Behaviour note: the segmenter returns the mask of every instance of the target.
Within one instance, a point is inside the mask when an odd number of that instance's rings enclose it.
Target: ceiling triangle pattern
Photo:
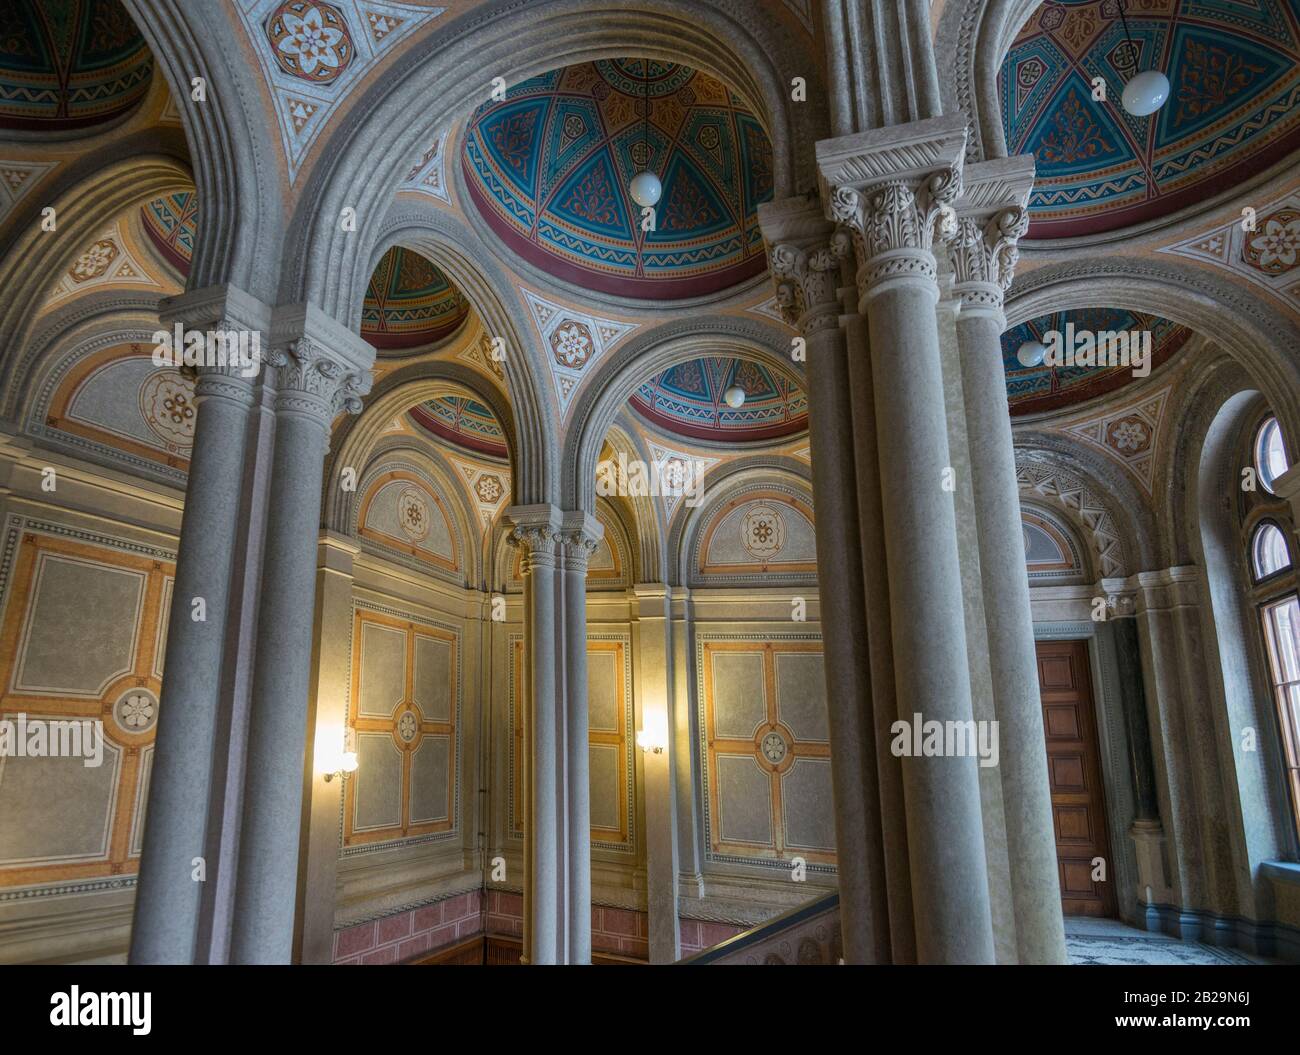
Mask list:
[[[143,286],[157,288],[161,285],[130,251],[117,223],[99,234],[83,251],[61,277],[48,296],[47,304],[52,304],[92,290],[110,286]]]
[[[1021,492],[1058,504],[1075,514],[1087,527],[1092,536],[1102,575],[1109,577],[1123,574],[1125,570],[1124,554],[1117,527],[1111,514],[1081,479],[1053,466],[1029,463],[1017,465],[1017,481]]]
[[[511,491],[511,479],[508,471],[498,466],[486,466],[471,462],[449,453],[444,445],[440,445],[440,449],[449,462],[456,468],[470,498],[476,509],[480,524],[487,530],[508,502]]]
[[[1285,304],[1292,311],[1300,314],[1300,193],[1293,192],[1256,210],[1250,230],[1246,229],[1247,217],[1237,218],[1212,229],[1162,248],[1158,251],[1205,262],[1227,270],[1266,290]]]
[[[746,311],[777,322],[783,325],[787,325],[782,314],[775,295],[773,295],[760,303],[747,307]]]
[[[686,479],[686,466],[693,464],[697,477],[703,477],[719,462],[719,458],[704,457],[696,453],[688,453],[651,441],[649,446],[652,459],[660,480]],[[664,505],[666,521],[671,521],[675,511],[684,499],[684,494],[662,494],[658,496]],[[699,498],[703,498],[702,491]]]
[[[451,202],[447,187],[445,168],[445,153],[444,149],[448,134],[444,132],[414,165],[401,185],[399,191],[426,195],[447,204]]]
[[[58,166],[58,162],[43,163],[34,161],[0,160],[0,222],[4,221],[21,199],[40,183],[43,177]]]
[[[296,181],[303,162],[320,133],[346,97],[396,44],[443,13],[446,8],[367,0],[240,0],[238,14],[255,52],[274,101],[291,184]]]
[[[525,288],[520,287],[544,347],[547,365],[550,370],[562,417],[565,417],[586,370],[637,328],[637,324],[598,317],[548,300]]]
[[[1134,476],[1148,495],[1152,494],[1156,452],[1159,448],[1170,388],[1165,386],[1161,391],[1119,408],[1109,410],[1103,415],[1085,422],[1065,427],[1062,431],[1118,462]]]

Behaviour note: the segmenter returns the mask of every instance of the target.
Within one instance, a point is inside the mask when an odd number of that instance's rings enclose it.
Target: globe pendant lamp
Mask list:
[[[1162,107],[1168,99],[1170,91],[1169,81],[1163,72],[1156,70],[1146,70],[1132,76],[1122,91],[1122,106],[1133,116],[1143,117],[1151,115]],[[1132,40],[1126,21],[1124,0],[1120,0],[1119,10],[1131,64],[1136,68],[1137,62],[1137,50]]]
[[[1021,344],[1017,352],[1017,359],[1023,368],[1032,368],[1040,366],[1045,359],[1046,349],[1042,343],[1036,340],[1028,340]]]
[[[737,409],[742,406],[745,400],[745,390],[738,385],[733,384],[724,391],[724,400],[729,407],[733,409]]]
[[[635,174],[629,184],[629,194],[636,204],[643,207],[652,207],[659,201],[662,194],[662,186],[658,175],[647,167]],[[651,157],[648,138],[648,129],[650,105],[649,90],[649,59],[642,61],[645,74],[644,103],[645,107],[642,142],[642,147],[646,165]]]

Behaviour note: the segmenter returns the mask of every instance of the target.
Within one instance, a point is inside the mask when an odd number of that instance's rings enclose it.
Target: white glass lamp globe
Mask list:
[[[1162,107],[1169,97],[1170,85],[1166,76],[1158,70],[1148,70],[1137,74],[1125,86],[1122,95],[1122,106],[1132,115],[1141,117],[1150,115]]]
[[[1047,349],[1040,341],[1030,340],[1022,343],[1017,352],[1017,358],[1021,365],[1026,368],[1037,367],[1043,363]]]
[[[632,198],[637,204],[643,207],[654,206],[660,199],[662,192],[661,181],[654,172],[648,170],[640,172],[633,177],[629,186],[629,191]]]
[[[730,408],[736,409],[742,406],[745,400],[745,392],[740,386],[734,385],[725,390],[724,396],[724,400]]]

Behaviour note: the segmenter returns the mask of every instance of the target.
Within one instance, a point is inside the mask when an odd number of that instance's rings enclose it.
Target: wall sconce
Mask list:
[[[648,710],[643,715],[643,728],[637,732],[637,744],[646,753],[662,754],[666,749],[668,744],[668,733],[666,715],[661,711],[656,710],[652,711]]]
[[[345,732],[345,739],[344,750],[339,757],[339,766],[337,770],[324,773],[324,781],[331,782],[337,775],[341,781],[358,770],[358,758],[355,748],[352,731],[350,729]]]

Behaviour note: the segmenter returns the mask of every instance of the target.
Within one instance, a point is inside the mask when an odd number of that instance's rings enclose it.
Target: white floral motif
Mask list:
[[[569,321],[559,328],[552,339],[553,348],[557,361],[562,365],[574,368],[581,368],[591,356],[592,342],[589,332],[580,323]]]
[[[416,719],[412,713],[408,711],[403,714],[398,723],[398,732],[404,742],[410,742],[415,736],[417,725]]]
[[[1145,427],[1135,420],[1131,419],[1118,423],[1113,429],[1111,435],[1114,445],[1122,451],[1138,451],[1147,444],[1148,436]]]
[[[1297,255],[1300,250],[1300,218],[1295,218],[1284,224],[1276,219],[1269,219],[1265,226],[1265,230],[1251,239],[1250,244],[1259,254],[1258,260],[1260,265],[1267,268],[1279,265],[1290,267],[1296,263]]]
[[[281,17],[289,33],[278,42],[278,49],[288,55],[297,57],[303,73],[312,75],[320,64],[330,68],[340,67],[342,59],[335,47],[344,39],[341,30],[324,26],[320,9],[311,6],[302,18],[286,10]]]

